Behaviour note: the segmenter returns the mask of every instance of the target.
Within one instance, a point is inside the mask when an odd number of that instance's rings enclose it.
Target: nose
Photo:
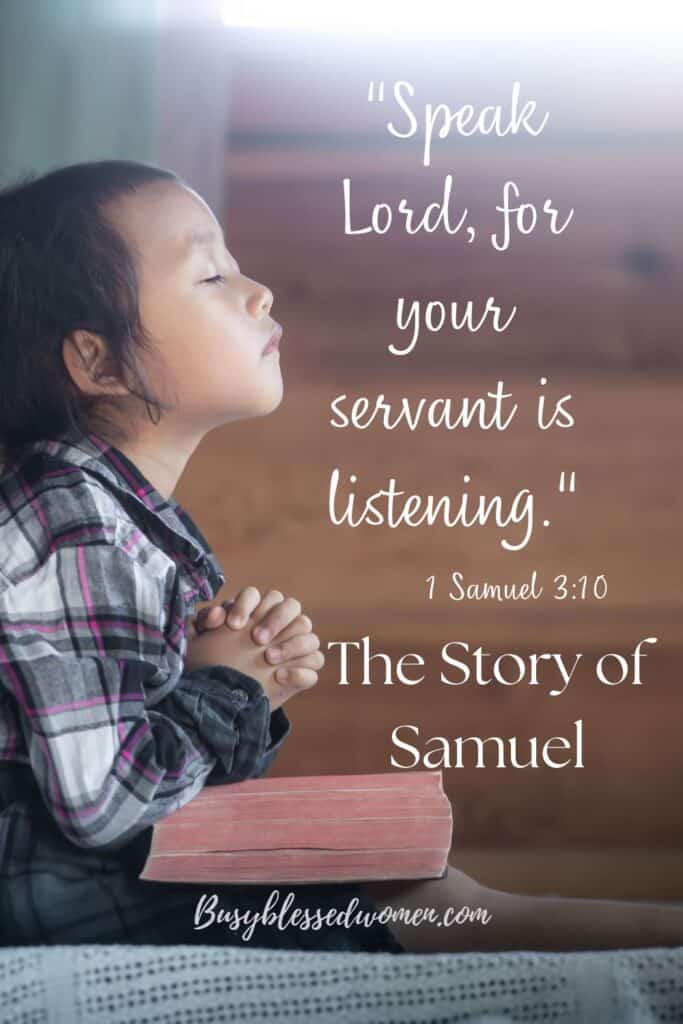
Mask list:
[[[265,285],[255,282],[255,286],[248,298],[247,303],[249,313],[258,320],[269,315],[274,299],[272,291]]]

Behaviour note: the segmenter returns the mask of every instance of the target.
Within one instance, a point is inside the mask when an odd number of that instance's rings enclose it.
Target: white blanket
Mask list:
[[[473,1022],[480,1024],[551,1021],[555,1024],[607,1024],[614,1021],[642,1024],[652,1021],[683,1021],[683,948],[557,954],[526,952],[487,954],[415,954],[315,953],[209,946],[76,945],[0,948],[0,1020],[5,1024],[217,1024],[224,1022],[296,1021],[386,1024]]]

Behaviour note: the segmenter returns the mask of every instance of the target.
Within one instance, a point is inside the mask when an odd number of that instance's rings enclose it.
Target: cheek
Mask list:
[[[140,310],[142,323],[145,329],[160,350],[165,353],[174,347],[186,332],[187,324],[191,319],[189,312],[191,306],[186,297],[180,296],[172,290],[154,289],[144,289],[140,298]]]
[[[191,323],[189,335],[193,349],[202,351],[208,359],[216,359],[216,370],[221,366],[248,367],[256,362],[260,353],[258,335],[243,309],[228,294],[215,294],[210,301],[204,301]]]
[[[260,355],[259,343],[237,298],[225,292],[222,285],[204,285],[182,292],[157,290],[148,292],[140,302],[143,323],[153,340],[168,371],[182,383],[182,375],[191,372],[192,377],[216,375],[220,379],[226,373],[242,374],[257,363]]]

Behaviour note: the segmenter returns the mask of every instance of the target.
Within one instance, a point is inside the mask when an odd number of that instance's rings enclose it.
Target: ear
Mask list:
[[[104,394],[129,394],[128,388],[114,375],[107,375],[105,371],[108,355],[107,345],[99,335],[83,330],[75,330],[64,337],[62,351],[64,363],[73,381],[82,392],[93,395]]]

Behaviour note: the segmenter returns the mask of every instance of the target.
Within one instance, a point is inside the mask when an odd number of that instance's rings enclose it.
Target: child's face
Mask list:
[[[172,414],[180,431],[200,435],[221,424],[233,420],[269,413],[280,404],[283,389],[278,350],[262,353],[278,324],[269,316],[274,296],[268,288],[244,275],[224,244],[221,226],[206,203],[192,190],[170,182],[150,185],[114,203],[111,216],[128,243],[137,248],[141,318],[159,353],[146,368],[152,386],[176,406]],[[191,245],[187,238],[194,232],[211,232],[211,239]]]

